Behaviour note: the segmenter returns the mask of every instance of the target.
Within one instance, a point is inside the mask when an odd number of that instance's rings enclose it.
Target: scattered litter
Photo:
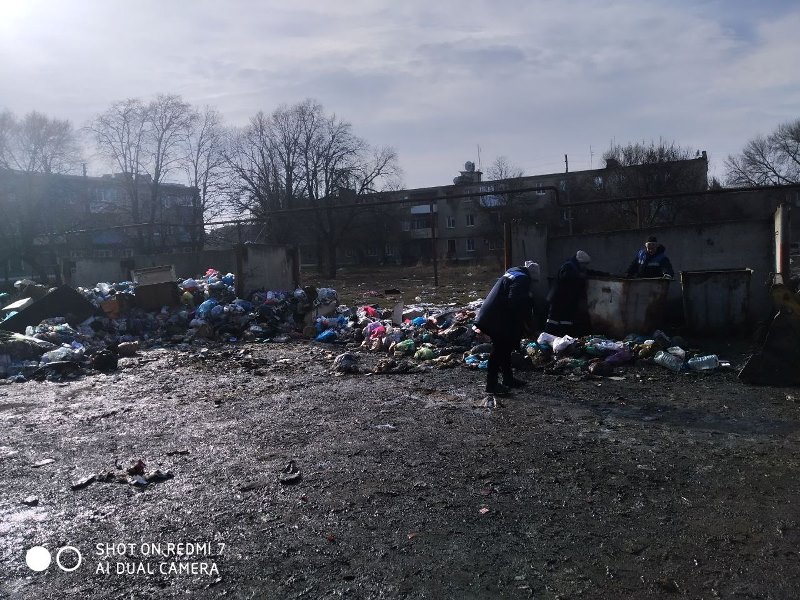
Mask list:
[[[486,507],[481,507],[478,512],[482,515],[484,515],[490,512],[490,509]]]
[[[394,425],[388,424],[382,424],[374,426],[375,429],[386,430],[391,430],[393,431],[397,429]]]
[[[297,467],[294,460],[290,460],[287,464],[281,471],[279,475],[279,481],[281,484],[288,485],[299,483],[302,478],[301,470]]]
[[[96,475],[90,475],[86,476],[71,484],[71,488],[73,491],[82,489],[88,487],[92,483],[96,481]]]
[[[33,506],[37,506],[39,502],[39,498],[36,496],[28,496],[21,501],[25,505],[33,507]]]
[[[133,356],[138,352],[139,348],[139,341],[134,341],[132,342],[124,342],[120,343],[117,347],[117,353],[119,357],[129,357]]]
[[[39,468],[41,467],[55,462],[55,459],[49,458],[45,459],[43,459],[36,462],[31,465],[34,468]]]
[[[352,353],[348,352],[339,355],[334,359],[333,368],[337,373],[358,373],[358,357]]]
[[[145,471],[145,463],[141,459],[125,470],[128,474],[133,476],[138,475],[143,475]]]

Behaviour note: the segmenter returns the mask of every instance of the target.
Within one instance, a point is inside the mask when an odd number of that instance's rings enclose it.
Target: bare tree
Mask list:
[[[144,165],[151,178],[151,190],[149,201],[148,221],[149,223],[147,244],[151,249],[154,245],[155,222],[163,222],[164,202],[161,196],[161,186],[172,171],[180,166],[181,162],[185,160],[185,147],[192,121],[192,108],[178,96],[161,94],[149,103],[145,112],[146,125],[145,140],[148,156]],[[164,245],[166,241],[167,231],[162,228],[159,244]]]
[[[225,161],[232,175],[229,191],[232,207],[239,212],[248,212],[257,217],[263,217],[280,208],[280,200],[286,193],[279,184],[278,172],[280,167],[271,136],[269,118],[262,112],[258,112],[251,120],[247,127],[231,132],[225,152]]]
[[[337,267],[337,249],[358,224],[358,218],[368,213],[362,209],[350,206],[344,207],[352,197],[396,186],[401,175],[395,150],[388,148],[375,149],[362,139],[353,134],[351,124],[332,115],[327,116],[319,103],[307,101],[300,112],[302,121],[303,159],[302,168],[305,181],[305,200],[314,208],[310,220],[317,236],[317,247],[321,249],[320,261],[327,277],[335,278]]]
[[[729,155],[725,163],[726,169],[726,181],[729,185],[742,186],[758,186],[800,183],[800,119],[779,125],[775,131],[767,137],[757,136],[747,143],[740,155]]]
[[[623,227],[633,226],[646,227],[658,224],[674,223],[680,214],[691,208],[691,201],[664,199],[643,201],[641,197],[673,193],[688,193],[702,191],[708,188],[707,171],[707,159],[705,153],[660,139],[649,143],[612,144],[603,156],[607,166],[571,189],[571,200],[582,197],[607,198],[633,198],[632,202],[601,205],[592,209],[595,221],[606,221],[605,225]]]
[[[522,168],[512,165],[508,158],[504,154],[495,159],[487,171],[487,180],[499,180],[523,177],[525,173]]]
[[[217,217],[224,211],[223,198],[223,178],[225,163],[224,147],[225,139],[221,116],[217,110],[207,106],[202,112],[194,112],[192,118],[187,138],[185,152],[187,159],[184,166],[189,184],[197,190],[192,207],[192,218],[191,239],[196,250],[202,249],[204,242],[204,225],[207,220]]]
[[[9,257],[21,258],[40,277],[46,277],[45,263],[51,259],[43,247],[36,244],[34,238],[43,232],[51,231],[68,219],[64,200],[67,195],[62,180],[51,178],[50,174],[69,173],[81,162],[76,135],[69,121],[51,118],[34,110],[20,120],[7,110],[0,114],[0,172],[0,195],[0,264],[6,264]]]
[[[134,98],[116,102],[106,111],[95,118],[85,129],[93,137],[99,154],[114,168],[118,169],[121,176],[121,185],[126,192],[130,201],[130,217],[133,223],[141,223],[141,202],[140,187],[141,177],[145,172],[144,162],[146,158],[145,144],[149,126],[147,108],[140,99]],[[137,230],[140,250],[143,246],[143,236],[141,231]]]
[[[193,120],[193,112],[190,105],[176,95],[160,95],[146,105],[141,99],[128,99],[114,103],[111,108],[94,119],[87,128],[93,137],[98,151],[120,174],[120,184],[130,200],[130,218],[136,225],[145,220],[150,224],[145,232],[137,228],[138,250],[152,250],[155,245],[155,223],[163,221],[164,205],[160,189],[174,171],[185,166],[187,142]],[[161,230],[161,245],[166,242],[168,232]],[[127,212],[127,207],[117,205],[116,209]]]
[[[37,111],[30,112],[21,120],[17,120],[12,113],[5,111],[0,114],[0,166],[30,173],[68,173],[74,170],[81,161],[75,132],[70,121],[51,118]]]
[[[374,148],[353,134],[351,124],[326,114],[321,104],[310,99],[290,107],[281,106],[269,118],[261,112],[252,118],[249,126],[234,135],[227,156],[229,165],[237,179],[237,207],[260,217],[272,216],[271,238],[279,242],[294,241],[311,232],[312,240],[320,250],[319,261],[323,263],[328,276],[335,277],[337,265],[336,253],[338,247],[356,225],[358,218],[367,212],[347,207],[357,196],[398,186],[401,175],[395,151],[390,148]],[[275,212],[296,207],[304,209],[303,216]]]
[[[15,123],[14,115],[9,110],[4,110],[0,112],[0,168],[11,169],[11,140]]]

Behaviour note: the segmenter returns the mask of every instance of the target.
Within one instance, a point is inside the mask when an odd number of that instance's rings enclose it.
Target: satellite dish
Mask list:
[[[465,164],[465,171],[470,172],[474,172],[475,168],[475,166],[473,162],[468,160]]]

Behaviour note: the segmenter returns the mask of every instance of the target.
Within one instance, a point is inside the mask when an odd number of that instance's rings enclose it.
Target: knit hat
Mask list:
[[[578,262],[583,264],[587,264],[591,262],[591,257],[586,252],[582,250],[578,250],[576,254],[576,258]]]
[[[524,266],[529,272],[530,276],[533,281],[540,281],[540,268],[539,264],[533,261],[525,261]]]

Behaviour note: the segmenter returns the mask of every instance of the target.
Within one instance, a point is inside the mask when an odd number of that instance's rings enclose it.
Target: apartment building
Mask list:
[[[57,260],[91,257],[130,257],[136,252],[190,252],[194,247],[201,218],[196,209],[196,189],[182,185],[164,182],[156,187],[150,177],[140,177],[135,184],[121,175],[105,175],[101,177],[32,173],[0,169],[0,211],[4,215],[0,227],[0,276],[9,279],[22,275],[49,276],[58,271]],[[136,223],[149,225],[130,226]]]

